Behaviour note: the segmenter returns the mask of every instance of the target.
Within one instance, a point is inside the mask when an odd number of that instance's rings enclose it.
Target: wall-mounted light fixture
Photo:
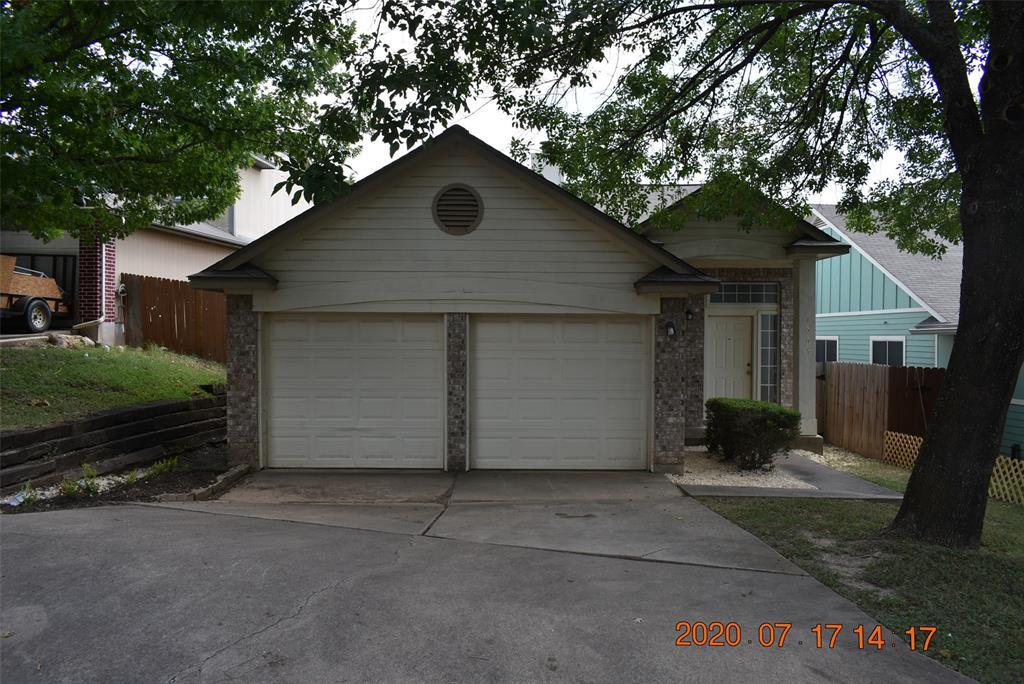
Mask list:
[[[676,335],[676,328],[673,322],[669,321],[666,325],[666,332],[667,336],[672,337]]]
[[[687,309],[685,313],[685,317],[687,321],[691,321],[694,319],[694,315],[695,315],[692,309]]]

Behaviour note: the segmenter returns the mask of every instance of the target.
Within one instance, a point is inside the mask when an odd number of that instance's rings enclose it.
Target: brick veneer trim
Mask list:
[[[445,470],[455,472],[468,470],[468,313],[450,313],[445,315],[444,323],[445,331],[446,381]]]
[[[258,373],[259,363],[259,328],[258,314],[252,310],[252,295],[227,295],[227,325],[228,329],[227,360],[227,414],[228,460],[231,465],[247,464],[255,468],[259,466],[259,397],[260,393]]]
[[[691,341],[696,332],[694,324],[698,317],[686,321],[686,312],[691,304],[689,299],[663,298],[661,302],[661,312],[655,319],[654,348],[653,462],[655,470],[677,470],[682,469],[688,396],[695,379],[693,375]],[[674,329],[675,334],[669,335],[670,326]],[[703,328],[701,315],[700,331],[701,336]],[[693,334],[686,328],[690,324]],[[703,362],[701,357],[701,374]]]

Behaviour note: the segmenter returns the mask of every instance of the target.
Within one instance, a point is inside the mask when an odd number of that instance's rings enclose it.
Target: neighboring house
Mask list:
[[[256,157],[252,168],[240,169],[239,176],[241,192],[239,199],[218,220],[186,226],[153,226],[103,244],[79,244],[78,239],[64,236],[46,243],[26,233],[4,230],[0,236],[0,253],[16,256],[16,264],[51,274],[66,294],[72,313],[70,319],[55,321],[56,326],[105,319],[91,332],[106,343],[120,343],[123,339],[123,321],[118,290],[122,274],[134,274],[179,280],[218,261],[309,207],[306,201],[293,205],[287,193],[272,194],[274,186],[286,176],[266,160]]]
[[[743,233],[731,222],[702,225],[691,234],[645,236],[635,232],[456,126],[354,185],[343,198],[307,211],[190,279],[195,287],[228,294],[228,407],[230,458],[259,467],[378,467],[466,469],[678,469],[686,433],[703,431],[703,400],[710,395],[765,397],[802,410],[804,436],[816,444],[814,358],[815,260],[849,249],[807,223]]]
[[[842,361],[945,368],[948,363],[959,318],[959,302],[963,246],[950,244],[941,260],[900,251],[893,240],[880,233],[866,234],[847,230],[843,216],[831,205],[815,205],[812,210],[825,232],[853,248],[848,255],[819,263],[817,269],[817,304],[816,355],[818,361]],[[1009,410],[1002,442],[1003,453],[1010,454],[1014,445],[1024,444],[1024,376],[1021,372]]]

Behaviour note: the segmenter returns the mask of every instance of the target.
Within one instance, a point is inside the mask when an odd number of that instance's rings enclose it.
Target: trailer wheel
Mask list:
[[[25,323],[27,328],[30,333],[39,333],[44,332],[49,328],[52,318],[52,313],[46,301],[37,299],[30,302],[25,310]]]

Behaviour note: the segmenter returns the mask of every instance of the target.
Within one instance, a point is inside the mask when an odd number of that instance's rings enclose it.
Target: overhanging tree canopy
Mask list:
[[[90,240],[122,235],[155,222],[172,225],[214,218],[232,204],[238,193],[238,168],[251,163],[253,154],[275,156],[298,182],[307,181],[311,159],[330,164],[335,173],[308,183],[322,193],[337,192],[344,164],[360,136],[358,119],[340,105],[323,111],[314,98],[345,90],[346,74],[335,67],[357,49],[352,28],[343,15],[344,3],[301,0],[210,2],[165,1],[111,2],[41,0],[0,4],[3,55],[0,64],[0,142],[2,146],[2,226],[26,230],[48,239],[64,233]]]
[[[808,195],[836,182],[843,190],[842,206],[854,228],[885,231],[906,249],[941,255],[941,238],[965,243],[960,326],[938,405],[893,530],[949,545],[978,545],[989,480],[1013,387],[1024,357],[1024,218],[1024,3],[955,1],[829,0],[782,2],[775,0],[537,0],[531,3],[412,0],[382,5],[383,25],[411,36],[413,49],[380,50],[361,67],[360,98],[385,139],[416,142],[467,104],[467,95],[491,94],[522,126],[547,132],[542,156],[561,167],[573,189],[625,219],[636,218],[645,208],[642,182],[669,182],[705,175],[709,180],[696,209],[710,217],[764,205],[738,200],[749,186],[801,213]],[[600,83],[597,66],[613,57],[626,63],[597,107],[579,113],[567,108],[575,89]],[[869,169],[888,148],[904,153],[899,175],[866,190]]]

